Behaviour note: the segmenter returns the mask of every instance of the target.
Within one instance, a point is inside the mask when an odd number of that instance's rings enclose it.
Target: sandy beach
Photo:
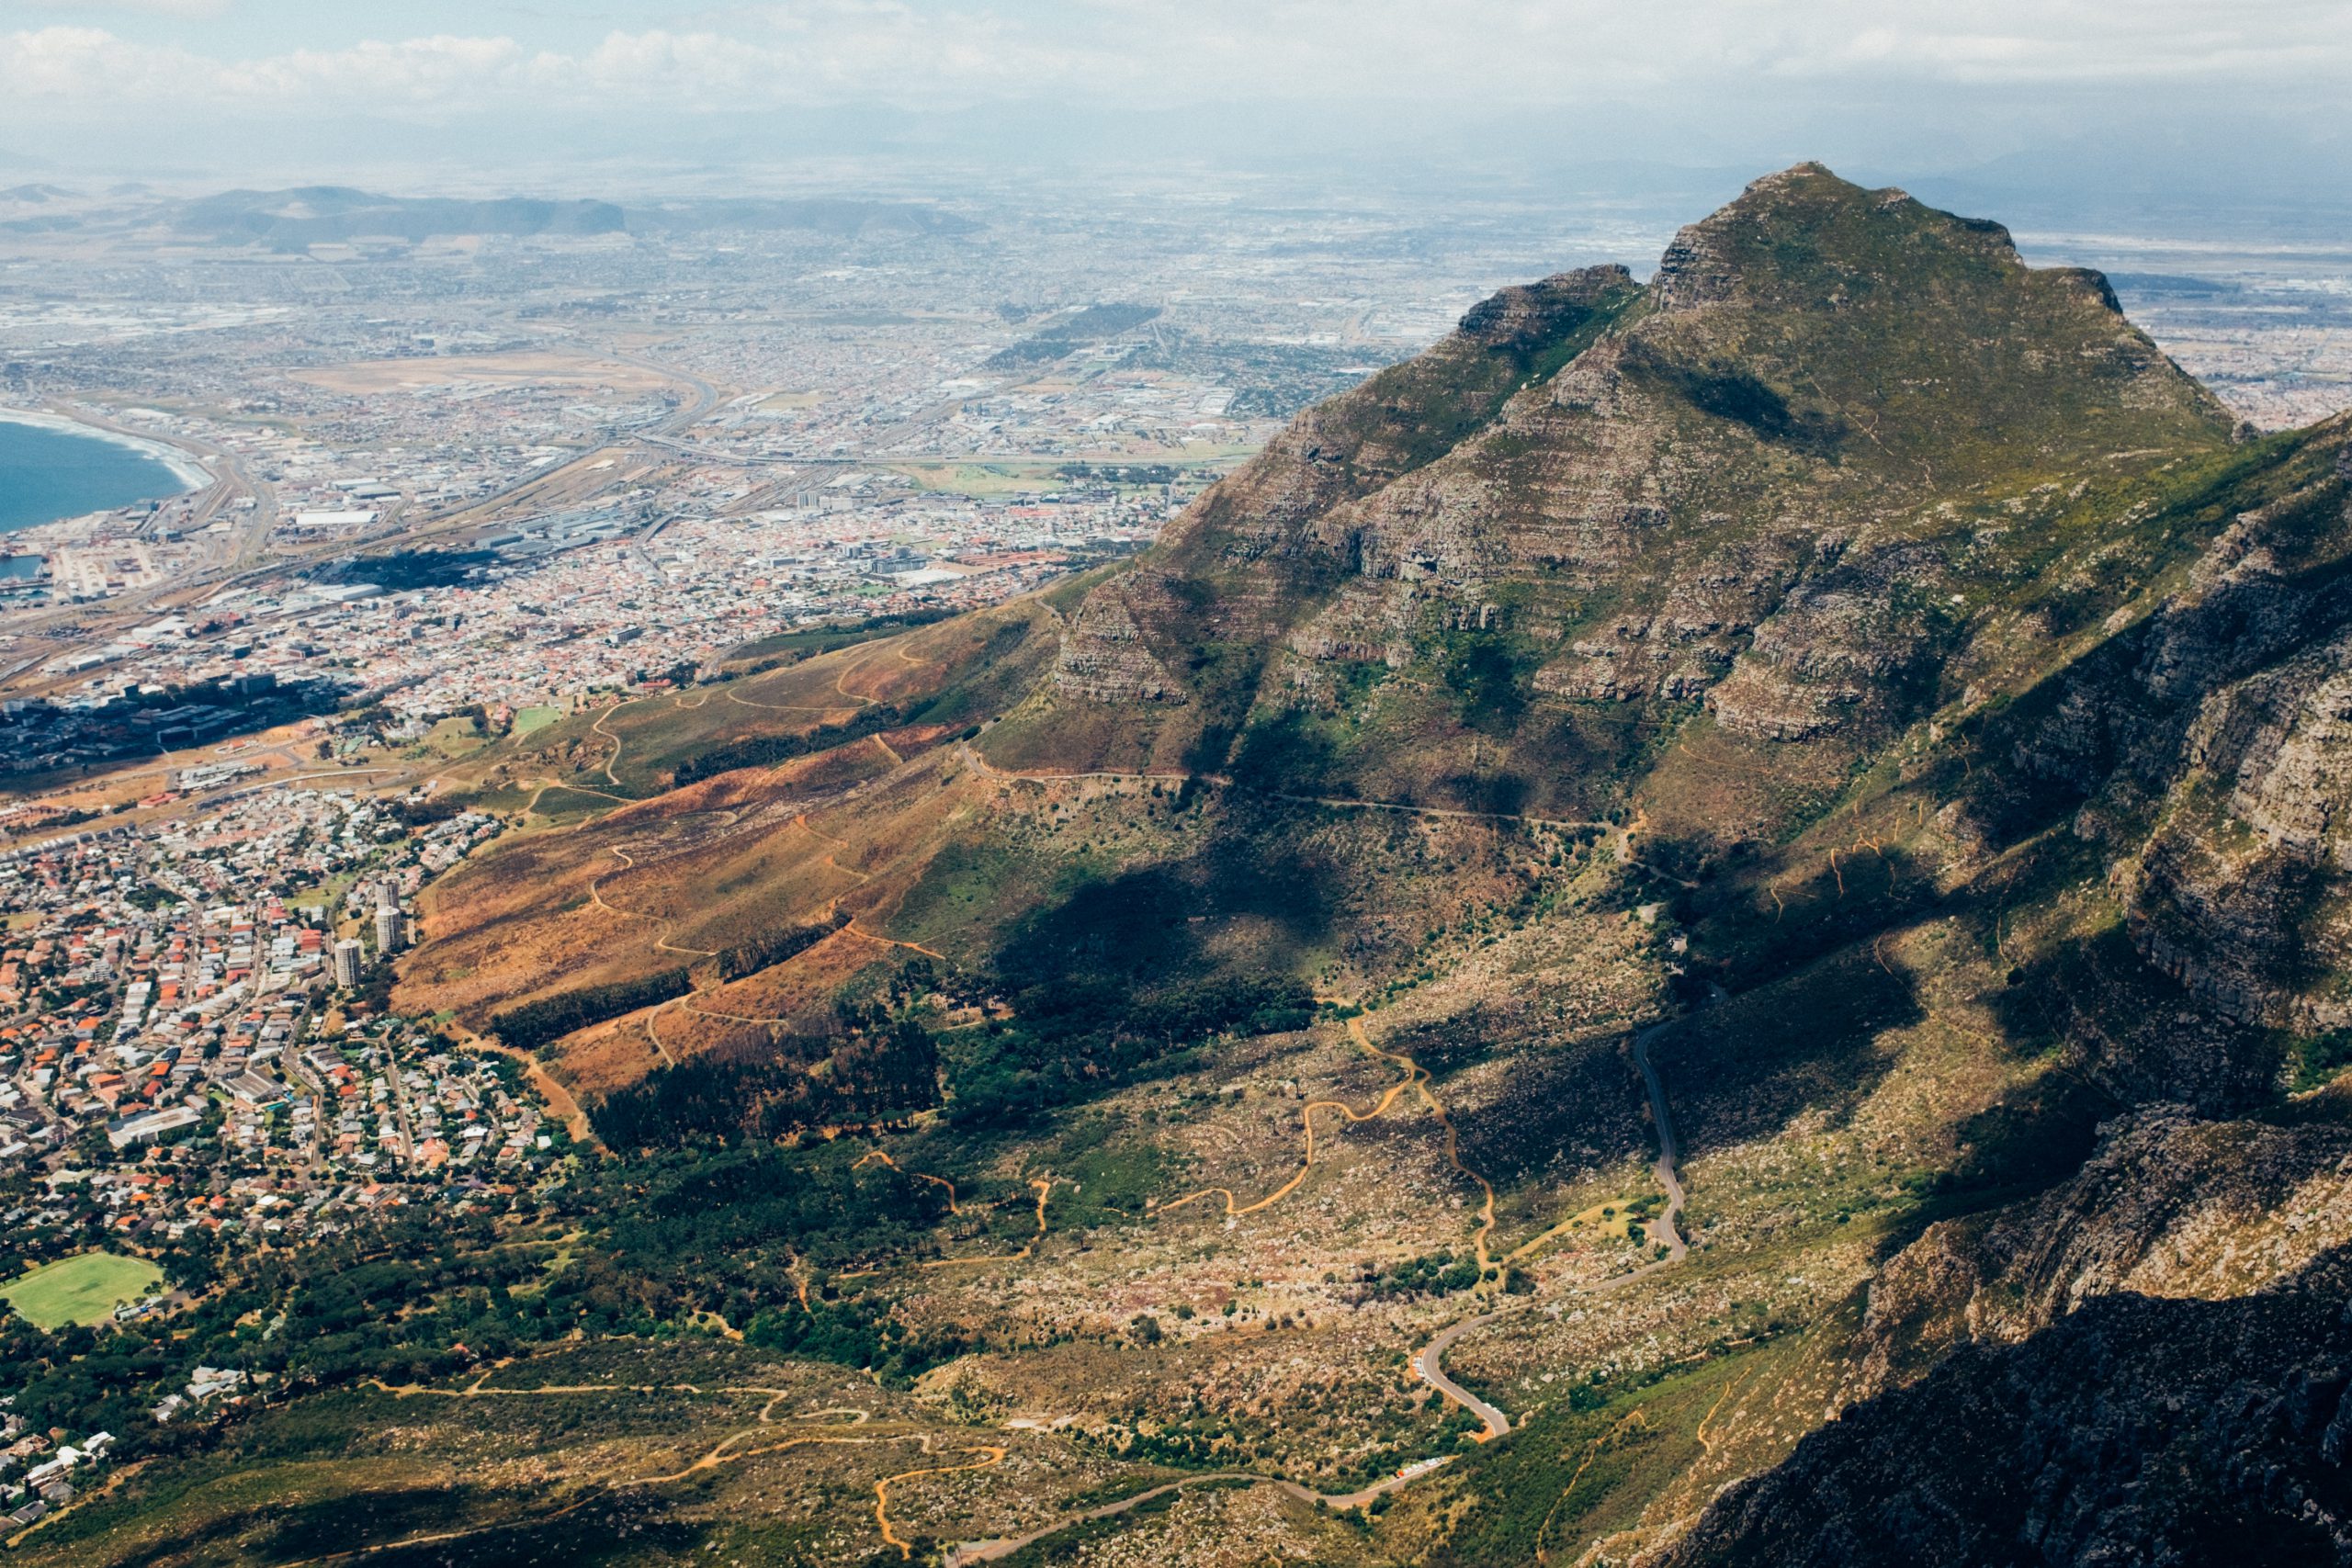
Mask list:
[[[53,412],[0,408],[0,422],[18,423],[95,438],[133,450],[167,467],[187,491],[200,490],[214,483],[214,476],[203,467],[195,455],[166,441],[95,425]]]

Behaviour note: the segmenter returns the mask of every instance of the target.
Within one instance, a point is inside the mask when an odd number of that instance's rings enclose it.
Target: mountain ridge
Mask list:
[[[1600,267],[1498,293],[1433,349],[1306,413],[1132,563],[1002,607],[771,669],[732,665],[710,699],[645,698],[511,741],[473,782],[493,793],[552,776],[644,796],[606,818],[512,841],[435,890],[400,998],[490,1028],[493,1005],[625,980],[831,920],[781,963],[588,1023],[550,1048],[558,1068],[617,1109],[601,1123],[678,1157],[716,1140],[802,1153],[842,1129],[797,1084],[883,1085],[860,1132],[897,1162],[1026,1195],[1119,1128],[1121,1204],[1001,1256],[1069,1285],[1059,1334],[1112,1333],[1092,1301],[1162,1302],[1170,1273],[1261,1278],[1283,1225],[1306,1225],[1326,1267],[1298,1270],[1296,1312],[1380,1341],[1348,1279],[1383,1279],[1409,1224],[1317,1163],[1360,1139],[1483,1219],[1457,1318],[1521,1290],[1552,1310],[1502,1314],[1449,1351],[1453,1373],[1524,1427],[1397,1496],[1364,1561],[1483,1562],[1566,1549],[1699,1561],[1808,1562],[1785,1521],[1921,1503],[1889,1470],[1933,1470],[1939,1400],[1995,1453],[2037,1421],[2075,1444],[2239,1319],[2298,1325],[2352,1231],[2340,1033],[2352,901],[2339,836],[2352,770],[2337,677],[2352,620],[2352,417],[2254,439],[2123,318],[2096,274],[2026,268],[2003,231],[1798,164],[1681,234],[1649,286]],[[1182,1404],[1138,1358],[1111,1369],[1058,1339],[969,1354],[933,1372],[940,1397],[1139,1434],[1216,1409],[1301,1477],[1329,1462],[1238,1375],[1196,1373]],[[1675,1104],[1691,1253],[1621,1292],[1594,1270],[1618,1254],[1555,1241],[1647,1179],[1642,1089],[1622,1053],[1637,1027]],[[1313,1078],[1357,1112],[1419,1083],[1443,1115],[1443,1160],[1398,1132],[1268,1117],[1217,1085]],[[891,1253],[858,1258],[910,1325],[985,1323],[995,1298]],[[832,724],[842,741],[671,790],[677,768],[721,747]],[[2109,1346],[2075,1399],[1957,1398],[1945,1390],[1989,1367],[2013,1393],[2091,1340]],[[2094,1466],[2066,1551],[2147,1540]],[[892,1068],[877,997],[900,1028],[935,1015],[938,1096]],[[2233,1490],[2229,1506],[2301,1540],[2302,1496]],[[2323,1371],[2334,1342],[2315,1330],[2252,1368]],[[2199,1455],[2273,1454],[2234,1427]],[[2010,1513],[1953,1561],[1991,1561]],[[1332,999],[1374,1031],[1355,1058]],[[1404,1086],[1352,1076],[1404,1060]]]

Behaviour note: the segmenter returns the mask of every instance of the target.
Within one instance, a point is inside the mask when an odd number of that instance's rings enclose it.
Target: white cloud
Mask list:
[[[367,40],[338,51],[303,51],[221,65],[202,88],[232,101],[290,103],[323,99],[379,108],[461,107],[472,96],[485,92],[504,94],[527,84],[528,54],[514,39],[440,35],[391,41]]]
[[[109,11],[187,18],[211,18],[226,14],[231,0],[17,0],[17,8],[79,12]]]
[[[1057,98],[1160,107],[1233,97],[1305,103],[1351,97],[1501,106],[1606,100],[1637,95],[1761,91],[1774,83],[2099,84],[2211,80],[2317,83],[2352,78],[2352,8],[2336,0],[2141,0],[2128,7],[2088,0],[1713,0],[1669,8],[1603,0],[789,0],[707,13],[685,29],[615,30],[591,46],[560,49],[513,37],[435,35],[226,58],[90,26],[49,26],[0,36],[0,103],[300,111],[322,104],[390,114],[444,118],[471,112],[684,112],[865,101],[925,107]],[[115,0],[121,6],[191,15],[223,0]]]
[[[173,51],[130,44],[102,28],[56,26],[0,37],[0,95],[27,107],[41,103],[103,101],[108,92],[129,98],[172,91],[181,71],[198,63]]]

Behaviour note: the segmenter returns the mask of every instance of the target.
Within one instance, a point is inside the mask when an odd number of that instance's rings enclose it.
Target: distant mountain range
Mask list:
[[[0,189],[0,209],[15,215],[0,228],[51,231],[159,218],[173,230],[197,238],[295,252],[315,244],[370,240],[414,243],[441,236],[592,236],[622,232],[680,233],[717,231],[803,231],[844,237],[865,234],[957,234],[976,231],[980,224],[930,204],[835,197],[684,199],[628,206],[600,199],[414,197],[389,196],[347,186],[316,186],[271,190],[232,189],[196,199],[156,203],[145,186],[119,186],[97,197],[46,183]]]
[[[318,243],[374,236],[416,241],[436,236],[493,235],[589,235],[619,231],[626,226],[622,209],[610,202],[593,200],[557,201],[514,197],[482,200],[391,197],[343,186],[311,186],[273,192],[232,190],[182,205],[173,213],[173,224],[185,231],[281,249],[300,249]]]

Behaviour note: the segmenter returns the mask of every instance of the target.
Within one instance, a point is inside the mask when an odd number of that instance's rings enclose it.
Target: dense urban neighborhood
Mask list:
[[[428,1024],[385,1012],[381,987],[423,882],[498,832],[496,818],[470,812],[412,827],[399,814],[422,803],[296,788],[252,795],[191,822],[81,834],[0,860],[0,908],[10,931],[0,959],[0,1162],[35,1173],[44,1197],[6,1222],[18,1245],[98,1233],[131,1244],[199,1228],[223,1235],[291,1239],[348,1210],[430,1199],[462,1201],[468,1187],[533,1178],[554,1142],[514,1084],[513,1065],[460,1050]]]

